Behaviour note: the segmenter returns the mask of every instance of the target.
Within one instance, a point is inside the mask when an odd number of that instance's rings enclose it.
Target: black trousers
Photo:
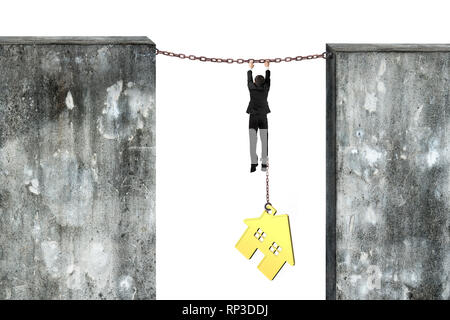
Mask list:
[[[265,114],[250,114],[249,121],[249,129],[255,129],[257,132],[258,130],[259,129],[268,129],[268,124],[267,115]]]

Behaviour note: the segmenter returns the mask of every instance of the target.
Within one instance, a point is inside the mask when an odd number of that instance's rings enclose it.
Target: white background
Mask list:
[[[261,215],[265,199],[264,176],[260,171],[249,174],[248,129],[248,116],[245,112],[249,99],[246,84],[247,65],[205,63],[157,56],[157,118],[157,299],[324,299],[325,292],[325,60],[273,64],[269,102],[272,112],[269,116],[269,153],[271,164],[271,201],[278,211],[290,215],[296,266],[285,265],[274,281],[267,280],[255,267],[263,255],[257,254],[249,262],[233,247],[245,229],[243,219]],[[1,2],[0,35],[70,36],[146,35],[154,41],[159,49],[198,55],[228,58],[256,58],[293,56],[324,52],[326,43],[361,42],[382,43],[449,43],[448,9],[443,1],[261,1],[81,1],[16,1]],[[263,73],[263,67],[257,64],[254,74]]]

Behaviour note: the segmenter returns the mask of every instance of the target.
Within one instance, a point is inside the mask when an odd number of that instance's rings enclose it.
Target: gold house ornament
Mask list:
[[[270,280],[272,281],[287,261],[293,267],[295,263],[294,258],[293,248],[290,230],[289,217],[287,214],[279,215],[275,216],[277,210],[269,203],[265,205],[265,210],[259,218],[255,218],[245,219],[244,222],[248,227],[236,245],[236,247],[247,259],[251,259],[258,248],[265,256],[258,265],[258,269]]]

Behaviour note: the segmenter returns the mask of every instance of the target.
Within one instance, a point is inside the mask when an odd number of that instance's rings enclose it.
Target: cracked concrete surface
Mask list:
[[[155,299],[155,63],[154,44],[146,38],[0,38],[0,299]]]
[[[329,49],[334,52],[334,73],[328,75],[335,80],[335,184],[336,199],[335,216],[335,299],[450,299],[450,101],[450,46],[384,46],[330,45]]]

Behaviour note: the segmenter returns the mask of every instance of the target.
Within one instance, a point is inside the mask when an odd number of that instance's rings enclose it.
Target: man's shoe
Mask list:
[[[261,169],[261,171],[266,171],[267,169],[267,164],[262,164]]]
[[[251,168],[250,172],[255,172],[256,170],[256,166],[257,168],[258,164],[251,164]]]

